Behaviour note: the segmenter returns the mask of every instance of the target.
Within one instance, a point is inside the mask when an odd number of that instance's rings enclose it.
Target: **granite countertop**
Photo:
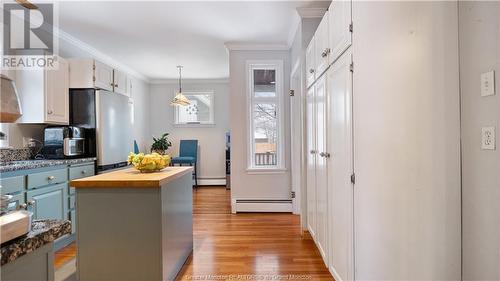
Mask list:
[[[84,163],[94,161],[97,159],[95,158],[79,158],[75,159],[71,159],[49,160],[32,160],[12,161],[8,162],[0,163],[0,173],[7,172],[22,170],[32,169],[52,166],[63,165],[70,165]]]
[[[32,230],[27,235],[16,238],[1,245],[1,265],[11,262],[24,255],[34,251],[48,243],[52,242],[62,236],[71,233],[71,225],[70,221],[64,220],[34,220],[32,223]]]

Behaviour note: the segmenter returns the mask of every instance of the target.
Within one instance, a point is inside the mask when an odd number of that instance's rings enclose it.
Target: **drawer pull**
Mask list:
[[[18,209],[22,209],[26,210],[28,206],[26,203],[23,203],[19,205],[18,208]]]
[[[54,180],[55,178],[55,176],[50,176],[47,178],[50,182],[50,180]]]
[[[86,170],[82,170],[81,173],[82,174],[86,174]]]

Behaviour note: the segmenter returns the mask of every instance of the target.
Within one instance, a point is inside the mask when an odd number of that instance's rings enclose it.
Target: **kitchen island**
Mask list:
[[[77,274],[79,280],[145,280],[173,280],[192,251],[193,247],[192,206],[192,167],[168,167],[161,171],[154,173],[141,173],[133,168],[126,169],[81,179],[71,181],[70,185],[76,189],[77,213]]]

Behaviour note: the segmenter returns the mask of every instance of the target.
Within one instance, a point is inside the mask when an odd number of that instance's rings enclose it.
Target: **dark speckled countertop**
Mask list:
[[[76,159],[72,159],[50,160],[32,160],[12,161],[0,163],[0,173],[15,171],[22,170],[39,168],[52,166],[65,165],[71,165],[78,164],[95,161],[97,158],[80,158]]]
[[[70,221],[64,220],[34,220],[32,223],[32,229],[28,234],[7,242],[1,245],[1,265],[11,262],[28,253],[32,252],[48,243],[52,242],[62,236],[71,233],[71,225]]]

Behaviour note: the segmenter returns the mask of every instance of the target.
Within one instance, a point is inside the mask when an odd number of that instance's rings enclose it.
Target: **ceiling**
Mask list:
[[[148,79],[172,79],[178,76],[177,65],[184,65],[183,77],[194,79],[214,79],[229,77],[228,56],[224,43],[245,44],[277,44],[286,45],[296,28],[299,19],[296,11],[297,7],[326,6],[321,2],[309,0],[300,2],[280,1],[223,1],[219,2],[207,1],[200,2],[184,1],[155,1],[151,2],[127,1],[113,1],[109,2],[97,1],[83,2],[71,1],[59,2],[59,28],[79,40],[84,42],[118,62],[131,68]]]

